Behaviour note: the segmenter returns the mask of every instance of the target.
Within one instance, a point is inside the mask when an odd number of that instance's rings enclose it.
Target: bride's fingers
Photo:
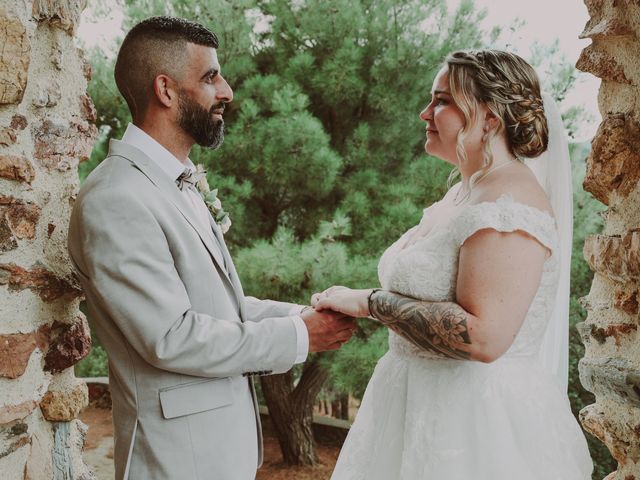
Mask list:
[[[317,312],[318,311],[330,309],[330,310],[339,311],[339,309],[335,306],[333,301],[331,298],[327,297],[320,297],[314,306]]]
[[[316,311],[327,310],[344,314],[347,316],[352,316],[353,314],[349,309],[350,307],[344,303],[344,299],[333,297],[324,297],[317,303],[315,307]]]
[[[319,300],[322,298],[323,294],[321,293],[315,293],[311,296],[310,305],[313,307],[315,307]]]

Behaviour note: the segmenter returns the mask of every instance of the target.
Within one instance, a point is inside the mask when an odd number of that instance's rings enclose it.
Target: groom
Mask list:
[[[139,23],[128,33],[119,51],[115,69],[116,82],[133,116],[121,141],[111,140],[108,157],[89,175],[75,203],[69,226],[68,248],[85,292],[89,314],[98,336],[109,355],[110,378],[115,436],[116,479],[175,479],[246,480],[254,478],[262,457],[261,430],[252,376],[284,372],[306,359],[307,353],[335,349],[350,338],[355,322],[334,313],[323,314],[291,304],[245,297],[222,234],[193,185],[193,165],[187,156],[194,144],[214,148],[223,143],[223,111],[234,95],[222,75],[216,52],[218,38],[201,25],[178,18],[154,17]]]

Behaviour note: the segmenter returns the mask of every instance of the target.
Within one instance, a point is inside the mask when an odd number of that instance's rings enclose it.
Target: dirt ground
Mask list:
[[[86,463],[92,468],[98,480],[113,480],[114,476],[113,461],[113,433],[111,419],[111,410],[89,406],[80,414],[80,419],[90,427],[85,441],[84,458]],[[257,474],[256,480],[328,480],[340,450],[336,447],[317,446],[320,462],[316,467],[287,467],[282,464],[282,459],[277,441],[274,437],[266,436],[264,440],[264,464]]]

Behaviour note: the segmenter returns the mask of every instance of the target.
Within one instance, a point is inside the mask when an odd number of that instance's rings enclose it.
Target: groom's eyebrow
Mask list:
[[[208,70],[202,75],[201,80],[203,80],[207,78],[212,76],[216,76],[219,72],[219,69],[214,67]]]

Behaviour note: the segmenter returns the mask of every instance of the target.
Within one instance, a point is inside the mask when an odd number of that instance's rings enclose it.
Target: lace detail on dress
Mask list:
[[[534,207],[516,202],[507,194],[503,194],[494,202],[484,202],[470,206],[457,217],[455,224],[458,242],[461,246],[468,237],[485,228],[492,228],[501,232],[510,232],[521,230],[532,236],[554,253],[558,244],[558,239],[554,218],[547,213]]]
[[[458,267],[459,250],[464,241],[480,229],[491,228],[501,232],[523,231],[532,236],[552,252],[545,263],[540,286],[521,328],[506,356],[536,355],[543,337],[558,279],[558,265],[555,253],[558,243],[555,221],[549,214],[533,207],[514,201],[512,197],[504,194],[494,202],[485,202],[469,206],[458,215],[450,219],[413,244],[401,249],[408,235],[415,231],[415,227],[405,234],[384,253],[379,265],[379,279],[384,289],[427,301],[454,301]],[[391,331],[389,337],[389,347],[395,353],[429,359],[442,358],[421,349]]]

